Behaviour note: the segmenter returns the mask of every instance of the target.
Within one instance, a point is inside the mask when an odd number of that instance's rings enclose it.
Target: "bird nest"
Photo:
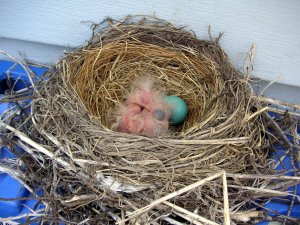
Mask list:
[[[208,224],[228,222],[229,210],[233,221],[244,221],[232,212],[249,208],[249,202],[258,196],[253,194],[262,182],[255,182],[250,175],[271,173],[271,164],[268,158],[268,142],[265,138],[265,130],[261,114],[263,110],[253,98],[247,76],[243,76],[230,62],[226,54],[219,45],[219,39],[203,40],[197,39],[193,33],[175,27],[167,22],[152,18],[137,19],[129,17],[120,22],[109,19],[98,25],[93,25],[93,36],[85,45],[66,54],[56,67],[49,70],[46,80],[39,92],[39,98],[34,100],[32,110],[33,124],[27,131],[32,139],[41,144],[40,151],[47,156],[42,168],[39,159],[31,163],[41,168],[35,172],[50,179],[42,183],[46,196],[53,196],[46,201],[52,208],[53,217],[60,220],[76,223],[84,221],[88,224],[111,223],[124,223],[128,221],[141,224],[151,223],[156,224],[161,222],[183,224],[187,221]],[[126,99],[134,80],[142,76],[148,76],[164,88],[168,95],[176,95],[185,100],[189,108],[189,116],[183,124],[172,127],[166,135],[152,138],[139,135],[115,132],[111,130],[114,119],[114,109]],[[249,174],[249,179],[242,179],[240,174]]]
[[[189,117],[179,129],[184,136],[200,130],[204,126],[206,126],[222,114],[227,111],[228,103],[222,92],[226,78],[224,79],[223,75],[229,76],[216,61],[217,53],[215,48],[207,50],[204,42],[199,42],[197,48],[191,46],[187,43],[176,43],[180,35],[168,40],[163,40],[165,33],[159,37],[154,31],[151,35],[151,27],[134,30],[136,33],[131,36],[119,36],[124,32],[130,32],[133,28],[129,28],[125,26],[123,32],[117,33],[113,30],[100,40],[92,40],[91,44],[78,51],[69,54],[65,60],[66,69],[65,74],[67,80],[75,89],[90,115],[92,115],[97,118],[103,127],[110,128],[113,122],[112,116],[116,107],[122,102],[124,102],[128,92],[137,78],[146,76],[156,81],[156,84],[165,88],[168,95],[176,95],[182,97],[188,103],[189,109]],[[177,31],[173,31],[174,35]]]

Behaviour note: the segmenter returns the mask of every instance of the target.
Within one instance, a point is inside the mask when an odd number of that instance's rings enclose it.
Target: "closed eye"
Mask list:
[[[159,109],[156,109],[154,112],[154,116],[157,120],[162,121],[165,119],[166,114],[163,110]]]

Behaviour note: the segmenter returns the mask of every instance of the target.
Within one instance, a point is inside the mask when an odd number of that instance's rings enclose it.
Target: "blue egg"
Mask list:
[[[172,108],[171,113],[170,124],[175,125],[177,125],[181,123],[187,118],[188,114],[188,109],[187,105],[183,99],[177,96],[167,96],[166,95],[165,100],[171,107]]]

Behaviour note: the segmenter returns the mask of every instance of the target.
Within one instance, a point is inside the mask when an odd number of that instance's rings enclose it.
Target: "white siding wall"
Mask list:
[[[0,0],[0,48],[5,50],[14,55],[19,51],[25,53],[28,58],[34,61],[45,63],[54,63],[62,54],[64,49],[68,47],[75,47],[81,44],[90,37],[89,25],[81,21],[88,21],[99,22],[107,16],[118,19],[129,14],[154,14],[177,25],[186,25],[193,30],[201,38],[207,38],[207,29],[210,24],[215,37],[220,32],[224,31],[225,33],[221,41],[222,45],[237,66],[241,67],[245,54],[254,42],[256,46],[256,56],[254,62],[255,69],[254,74],[265,80],[273,80],[279,75],[283,76],[278,82],[291,85],[300,86],[300,0],[263,0],[245,0],[241,1],[227,0],[213,0],[209,1],[195,0],[128,0],[124,1],[118,0],[62,0],[58,1],[46,0],[32,0],[28,1],[16,0]]]

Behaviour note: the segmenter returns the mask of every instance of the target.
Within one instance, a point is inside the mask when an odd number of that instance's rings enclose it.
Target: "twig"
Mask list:
[[[29,82],[30,80],[32,86],[36,93],[38,93],[38,92],[37,88],[36,88],[32,78],[31,75],[31,74],[28,67],[14,57],[3,51],[1,49],[0,52],[1,53],[13,60],[15,62],[19,64],[25,71],[29,79]]]
[[[45,148],[32,140],[25,135],[25,134],[9,125],[4,123],[1,120],[0,122],[0,126],[2,126],[6,128],[6,129],[11,131],[12,132],[23,141],[25,142],[49,157],[49,158],[53,159],[54,158],[62,165],[67,168],[71,167],[70,166],[70,164],[66,162],[59,158],[55,157],[53,153],[49,151]]]
[[[259,101],[264,102],[268,102],[276,105],[290,107],[288,108],[296,109],[300,110],[300,105],[296,104],[289,103],[278,100],[277,100],[270,98],[258,96],[255,96],[254,98]]]
[[[300,147],[295,145],[292,143],[291,142],[286,135],[282,130],[276,121],[274,121],[270,115],[268,113],[264,112],[264,115],[270,120],[267,122],[271,122],[272,125],[277,134],[281,137],[288,146],[290,148],[286,151],[289,152],[291,152],[291,154],[294,154],[290,151],[294,148],[300,150]],[[280,164],[281,163],[277,163],[274,167],[275,170]],[[279,160],[280,161],[281,161],[286,157],[287,153]]]
[[[229,204],[228,195],[227,182],[226,173],[227,172],[223,171],[223,190],[224,206],[224,225],[230,225],[230,213]]]
[[[175,211],[173,211],[174,214],[179,216],[184,219],[188,221],[190,221],[190,220],[189,216],[183,213]],[[202,223],[195,220],[193,221],[192,222],[196,225],[204,225]]]
[[[253,174],[243,174],[227,173],[225,174],[229,177],[235,178],[248,179],[257,179],[274,180],[295,180],[300,181],[300,177],[296,176],[285,176],[269,175],[265,175],[261,174],[257,175]]]
[[[255,117],[263,112],[264,112],[270,107],[265,107],[261,109],[252,114],[247,118],[244,119],[244,122],[248,122],[250,120],[254,117]]]
[[[18,174],[16,171],[9,167],[1,164],[0,167],[0,171],[2,171],[9,174],[13,177],[20,182],[20,184],[26,188],[30,193],[36,197],[38,198],[36,199],[40,199],[40,198],[33,189],[26,184],[22,179],[24,179],[24,175],[22,174]],[[46,202],[42,201],[42,202],[47,208],[48,204]],[[27,199],[31,199],[33,198],[27,197]],[[21,198],[17,198],[15,199],[19,199]]]
[[[291,213],[292,209],[294,205],[295,200],[295,196],[292,196],[292,200],[291,198],[289,206],[287,213],[288,218],[289,217]],[[295,162],[294,156],[294,152],[292,150],[290,153],[290,162],[293,169],[294,170],[296,171]],[[297,193],[297,185],[295,184],[293,189],[293,194],[296,195]],[[285,225],[287,221],[286,217],[283,222],[283,225]],[[294,172],[295,176],[297,173],[298,172]]]
[[[185,225],[183,223],[179,222],[178,221],[173,219],[169,217],[164,217],[166,218],[161,218],[164,220],[169,223],[173,225]],[[199,223],[198,225],[200,225]]]
[[[110,216],[116,221],[120,221],[121,219],[118,215],[110,211],[108,211],[107,207],[104,205],[99,201],[100,202],[97,202],[98,205],[103,212],[105,212]]]
[[[166,142],[164,143],[169,143],[181,145],[203,145],[207,144],[211,145],[230,144],[241,144],[246,143],[249,141],[249,137],[238,137],[236,138],[217,139],[198,140],[194,140],[174,139],[158,139],[160,140]]]
[[[253,218],[257,218],[261,217],[260,218],[264,216],[262,211],[251,210],[249,211],[244,211],[233,213],[231,213],[231,218],[232,218],[237,221],[241,221],[245,223],[250,221]]]
[[[222,172],[219,172],[214,175],[211,176],[203,179],[176,191],[169,194],[161,198],[154,201],[150,204],[133,212],[128,214],[129,216],[128,218],[122,221],[119,221],[118,224],[122,222],[125,222],[132,219],[133,218],[138,216],[143,213],[160,204],[163,202],[168,200],[174,197],[182,194],[199,186],[218,177],[219,177],[223,174],[223,170]]]
[[[189,221],[190,219],[191,218],[187,215],[186,214],[175,211],[171,212]],[[149,202],[150,202],[154,201],[148,198],[149,197],[144,196],[141,194],[137,193],[137,194],[140,198],[144,199]],[[168,223],[169,219],[173,220],[172,218],[165,216],[164,216],[160,219],[167,221]],[[203,224],[194,220],[192,222],[197,225],[203,225]],[[124,217],[121,219],[125,219]],[[173,224],[172,222],[171,224]],[[136,209],[137,211],[137,208]],[[195,212],[194,213],[195,215]]]
[[[163,204],[167,205],[173,209],[179,212],[186,214],[189,221],[189,222],[194,223],[195,220],[197,220],[206,224],[214,225],[218,225],[218,224],[214,222],[203,217],[193,213],[185,209],[178,206],[167,201],[164,201]]]
[[[253,191],[266,193],[279,196],[294,196],[298,199],[300,199],[300,197],[296,195],[286,192],[284,192],[273,190],[269,190],[268,188],[268,190],[260,188],[249,187],[243,186],[232,185],[228,185],[228,187],[230,187],[235,188],[248,190]]]
[[[26,213],[21,215],[10,217],[4,218],[0,218],[0,222],[7,222],[23,218],[31,217],[35,216],[33,217],[40,217],[45,216],[45,214],[41,214],[39,213],[44,211],[44,209],[39,209],[41,210],[38,210],[34,213]]]
[[[285,114],[287,111],[288,110],[285,110],[273,107],[269,107],[268,110],[270,112],[274,112],[281,115]],[[288,111],[288,113],[294,116],[300,117],[300,113],[298,112],[292,111]]]
[[[275,210],[270,209],[254,201],[251,201],[251,203],[259,207],[260,208],[261,208],[269,212],[273,213],[278,216],[284,218],[286,218],[292,221],[295,221],[296,219],[285,215],[281,214]]]
[[[266,112],[264,112],[264,115],[270,120],[267,122],[271,122],[272,125],[278,135],[287,143],[290,148],[294,147],[293,146],[293,144],[289,141],[287,137],[282,130],[278,124],[279,123],[276,123],[272,117]]]

